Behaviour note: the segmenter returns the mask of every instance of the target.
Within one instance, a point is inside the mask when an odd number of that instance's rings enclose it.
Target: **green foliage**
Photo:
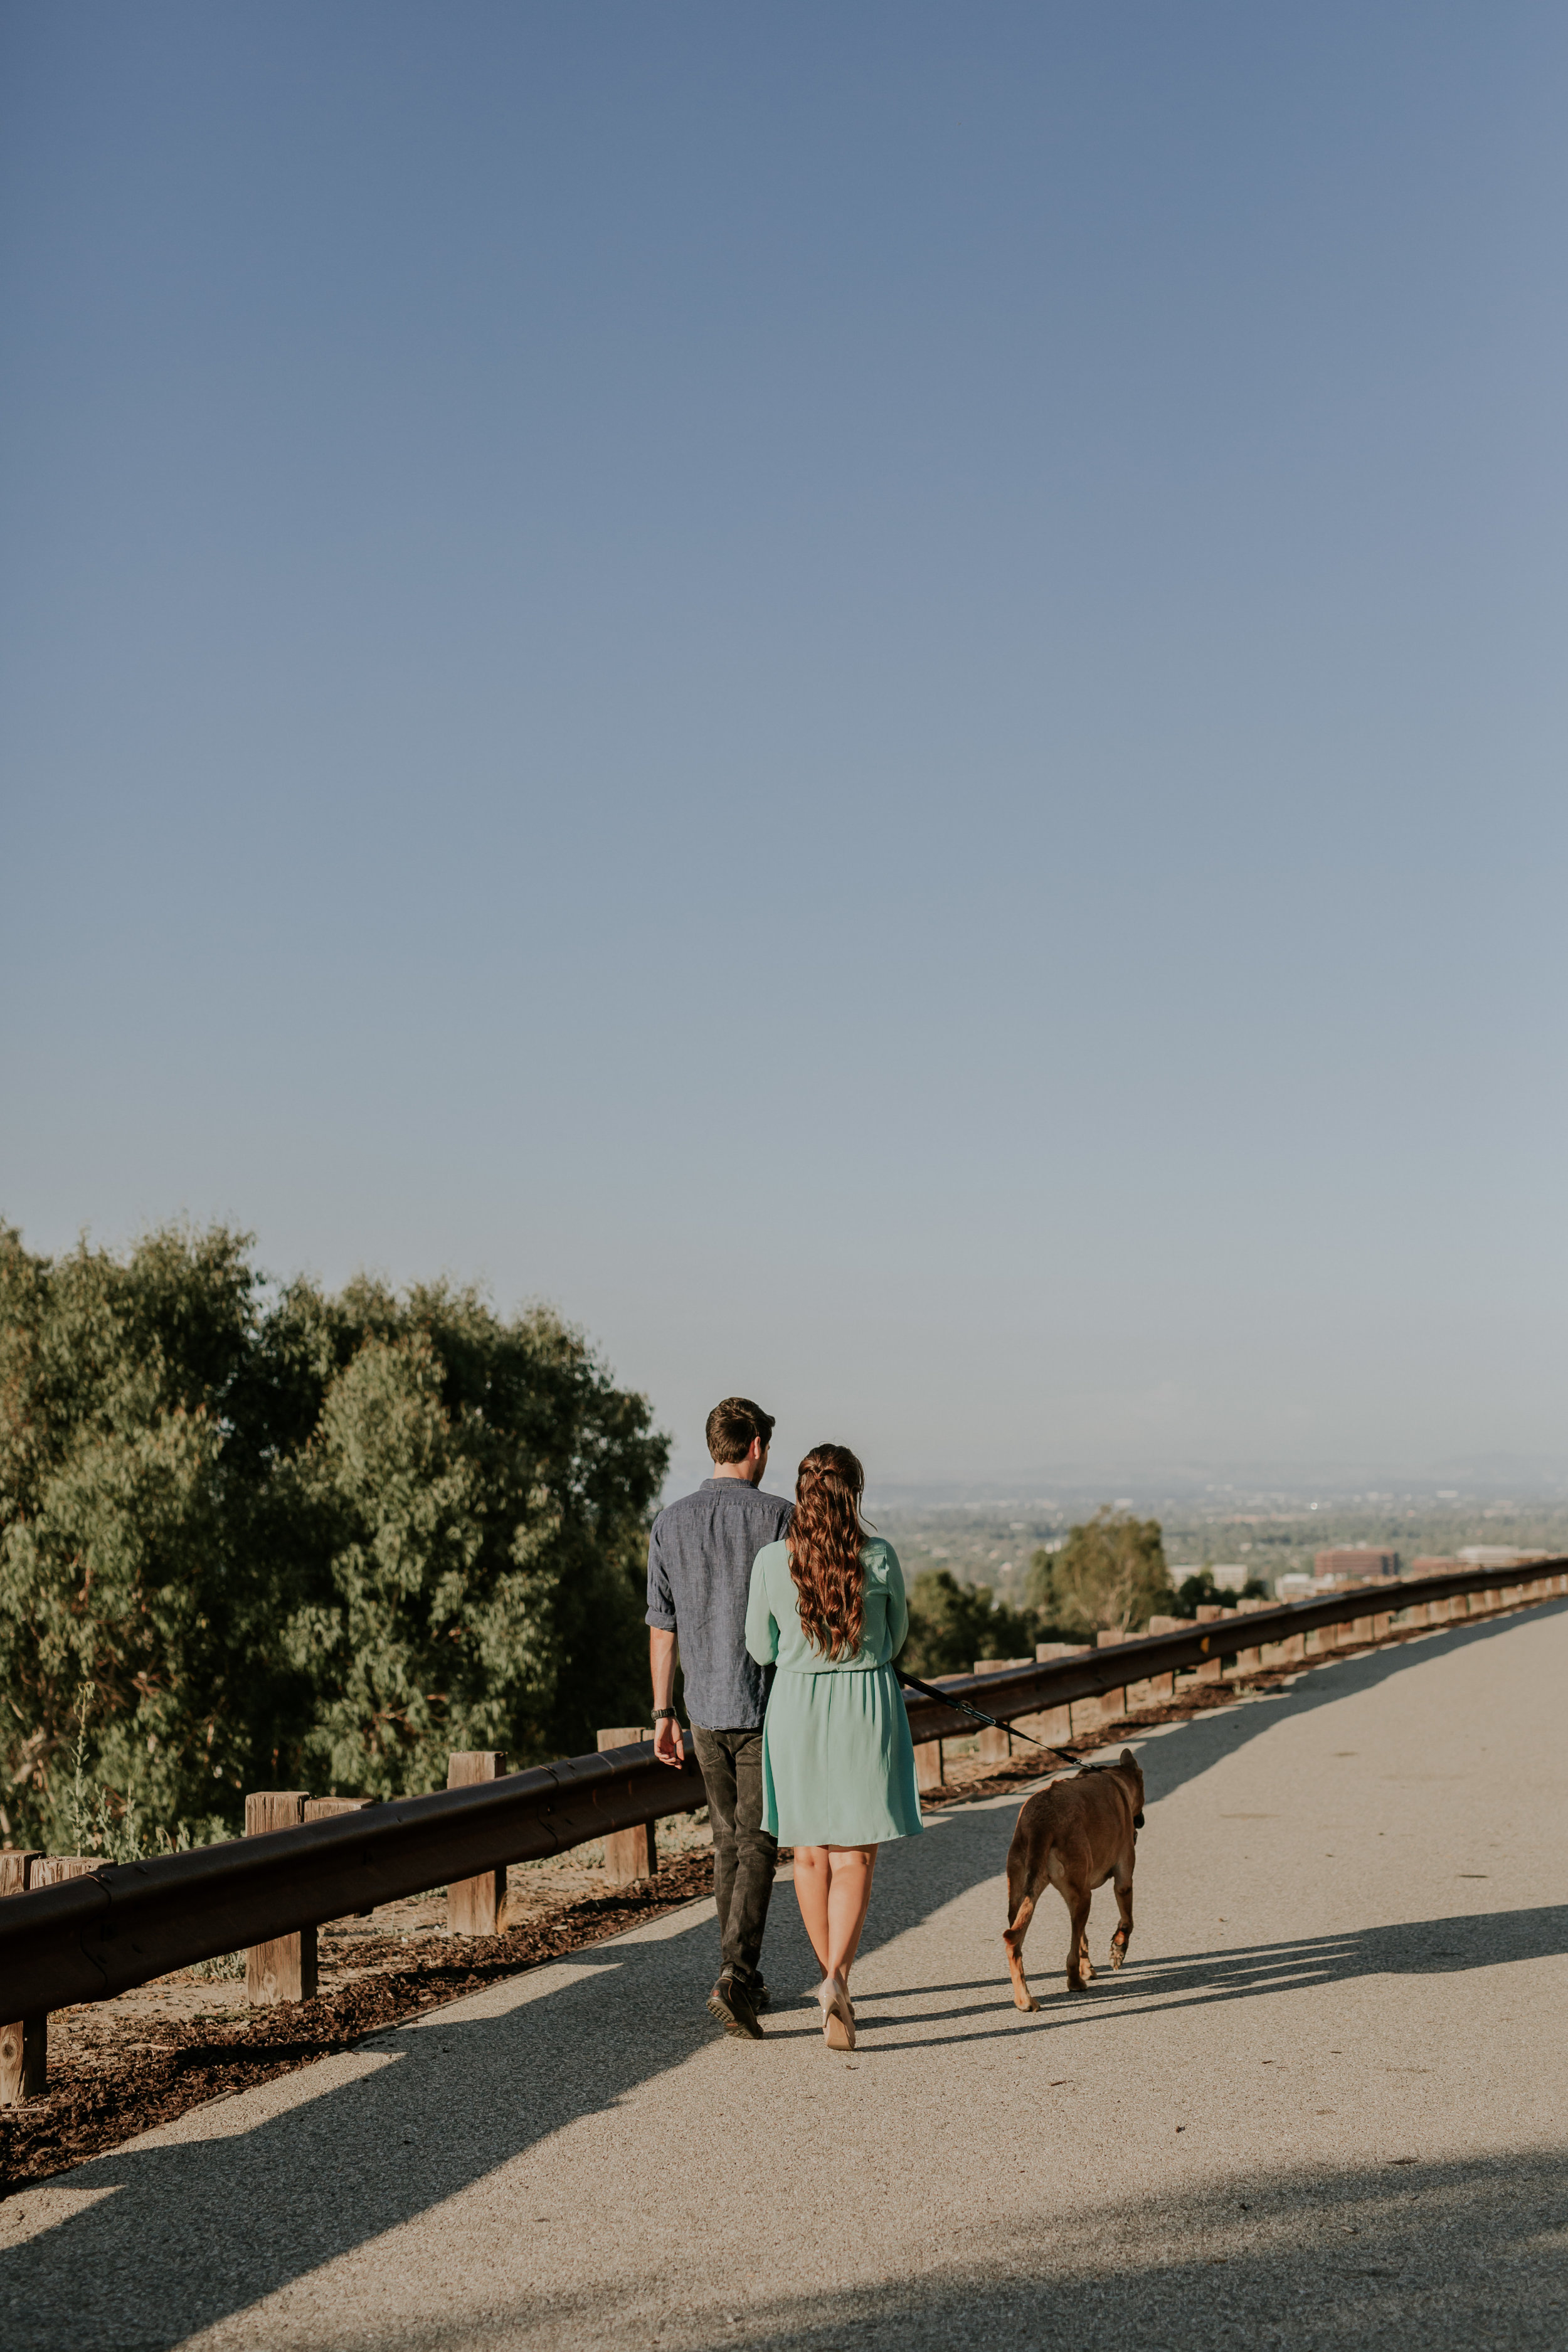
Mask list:
[[[305,1281],[272,1289],[250,1263],[246,1235],[172,1228],[151,1234],[122,1258],[83,1245],[54,1263],[27,1254],[13,1229],[0,1234],[0,1827],[63,1851],[78,1829],[79,1787],[91,1783],[90,1852],[184,1824],[187,1838],[237,1825],[245,1788],[301,1785],[387,1796],[441,1784],[449,1748],[498,1747],[520,1761],[590,1747],[596,1722],[633,1719],[643,1704],[642,1569],[647,1526],[667,1461],[644,1400],[616,1390],[577,1336],[544,1309],[501,1320],[475,1292],[440,1285],[399,1295],[362,1280],[332,1298]]]
[[[1033,1656],[1037,1629],[1034,1614],[994,1604],[990,1587],[961,1585],[949,1570],[927,1570],[917,1575],[910,1591],[910,1631],[900,1662],[916,1675],[969,1673],[980,1658]]]
[[[1205,1568],[1185,1578],[1176,1589],[1166,1613],[1188,1620],[1194,1619],[1199,1605],[1231,1605],[1237,1596],[1216,1586],[1211,1572]],[[1243,1585],[1239,1598],[1266,1599],[1270,1597],[1268,1587],[1259,1578],[1252,1577]]]
[[[1175,1589],[1174,1597],[1167,1613],[1184,1619],[1193,1620],[1199,1605],[1215,1605],[1219,1599],[1212,1572],[1205,1569],[1186,1577]]]
[[[1145,1625],[1151,1613],[1168,1612],[1172,1597],[1159,1521],[1117,1512],[1106,1505],[1087,1522],[1073,1526],[1060,1552],[1037,1551],[1031,1567],[1031,1590],[1048,1599],[1049,1612],[1070,1635],[1091,1639],[1101,1630],[1123,1636]]]

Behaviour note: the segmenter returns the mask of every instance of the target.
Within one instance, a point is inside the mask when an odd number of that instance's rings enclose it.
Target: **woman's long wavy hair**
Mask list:
[[[797,1591],[799,1622],[810,1645],[831,1658],[852,1657],[861,1645],[864,1620],[863,1572],[860,1557],[865,1537],[859,1508],[865,1482],[861,1463],[846,1446],[825,1443],[814,1447],[799,1464],[795,1503],[788,1531],[791,1573]]]

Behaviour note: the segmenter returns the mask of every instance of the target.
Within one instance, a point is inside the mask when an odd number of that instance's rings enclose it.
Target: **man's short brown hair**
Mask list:
[[[715,1464],[727,1465],[744,1460],[755,1440],[765,1449],[770,1444],[775,1420],[750,1400],[742,1397],[728,1397],[716,1405],[708,1417],[705,1434],[709,1455]]]

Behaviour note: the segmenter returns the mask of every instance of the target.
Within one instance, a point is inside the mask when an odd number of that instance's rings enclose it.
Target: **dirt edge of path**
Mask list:
[[[302,2003],[253,2011],[234,2021],[130,2018],[76,2024],[69,2052],[51,2063],[49,2087],[43,2098],[0,2111],[0,2199],[55,2175],[205,2103],[231,2095],[353,2047],[373,2033],[643,1924],[712,1892],[711,1854],[702,1852],[676,1857],[649,1880],[619,1893],[580,1898],[494,1938],[443,1939],[439,1958],[426,1950],[408,1965],[370,1969]]]

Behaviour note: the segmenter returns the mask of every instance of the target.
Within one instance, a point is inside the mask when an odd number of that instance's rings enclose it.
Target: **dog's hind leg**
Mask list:
[[[1023,1944],[1035,1910],[1035,1896],[1025,1894],[1011,1913],[1008,1927],[1004,1936],[1013,1989],[1014,2006],[1021,2011],[1031,2012],[1038,2010],[1039,2003],[1029,1990],[1023,1964]]]
[[[1029,1990],[1023,1966],[1023,1946],[1037,1903],[1032,1886],[1031,1845],[1021,1819],[1007,1857],[1008,1925],[1004,1936],[1016,2009],[1027,2012],[1037,2010],[1039,2005]]]
[[[1112,1936],[1110,1948],[1110,1961],[1113,1971],[1122,1967],[1133,1930],[1132,1870],[1130,1860],[1123,1872],[1120,1866],[1114,1876],[1114,1885],[1120,1917],[1119,1927]]]
[[[1092,1979],[1094,1973],[1089,1956],[1087,1931],[1090,1905],[1089,1889],[1075,1890],[1070,1894],[1064,1888],[1069,1906],[1071,1923],[1069,1948],[1067,1967],[1067,1987],[1069,1993],[1082,1991],[1085,1979]]]

